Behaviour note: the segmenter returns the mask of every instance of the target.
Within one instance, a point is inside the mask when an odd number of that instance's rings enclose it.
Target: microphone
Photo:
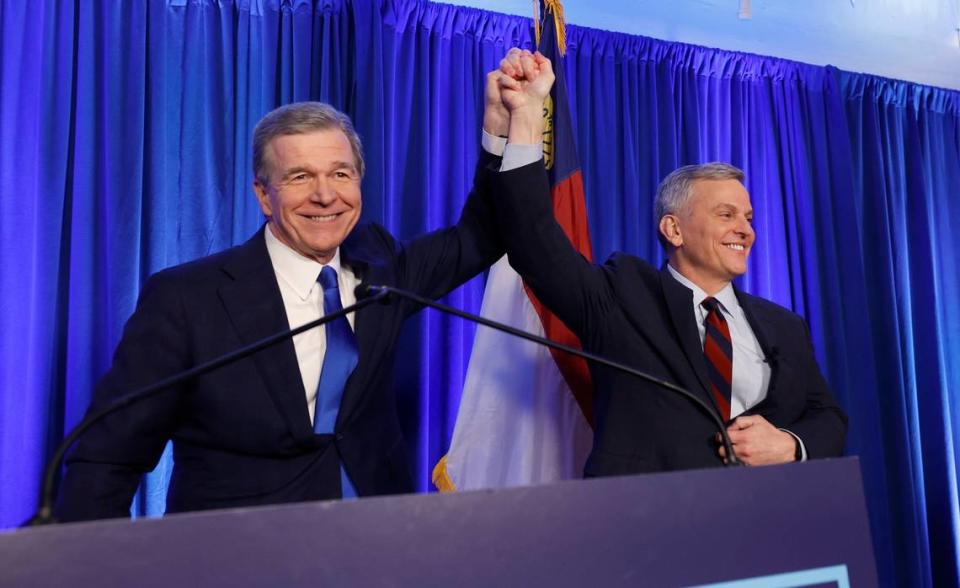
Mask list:
[[[768,354],[762,361],[766,363],[772,367],[775,367],[778,361],[780,356],[779,349],[777,346],[772,346]]]
[[[361,285],[354,291],[358,299],[368,296],[384,296],[384,300],[391,295],[410,300],[419,304],[535,343],[547,347],[560,350],[570,354],[646,381],[682,396],[693,403],[712,419],[717,430],[721,436],[727,457],[726,465],[733,466],[742,465],[732,448],[732,444],[723,422],[715,411],[700,398],[681,387],[626,365],[595,354],[562,344],[553,341],[501,323],[442,304],[408,291],[386,285]],[[775,347],[770,355],[774,355]]]
[[[389,304],[391,297],[391,289],[384,286],[364,284],[361,284],[356,287],[354,293],[357,300],[361,300],[373,297],[378,297],[378,300],[383,304]]]
[[[98,411],[85,417],[64,439],[57,448],[46,467],[40,495],[40,505],[37,511],[23,526],[36,526],[57,523],[53,513],[53,495],[55,476],[66,453],[76,440],[93,425],[112,413],[156,395],[174,386],[245,358],[259,351],[309,330],[325,324],[377,302],[385,301],[389,292],[371,292],[368,296],[354,304],[297,327],[277,333],[177,374],[168,377],[160,381],[125,394],[115,401]]]

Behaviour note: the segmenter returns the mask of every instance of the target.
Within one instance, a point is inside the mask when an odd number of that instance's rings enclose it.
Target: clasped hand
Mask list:
[[[500,136],[507,136],[514,143],[534,143],[539,141],[543,126],[542,113],[543,104],[555,80],[550,60],[539,53],[513,47],[501,61],[499,68],[488,73],[486,81],[485,98],[484,128],[488,133]]]

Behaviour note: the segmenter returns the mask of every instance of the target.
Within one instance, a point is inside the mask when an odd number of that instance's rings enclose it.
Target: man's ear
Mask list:
[[[260,207],[264,215],[268,217],[272,217],[272,208],[266,186],[261,182],[259,178],[255,178],[253,182],[253,188]]]
[[[675,215],[670,214],[662,216],[659,223],[659,230],[662,236],[674,247],[679,247],[683,244],[683,240],[678,219]]]

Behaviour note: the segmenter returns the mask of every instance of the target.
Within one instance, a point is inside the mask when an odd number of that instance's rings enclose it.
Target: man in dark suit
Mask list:
[[[504,165],[492,185],[509,260],[539,298],[579,336],[585,349],[641,369],[685,388],[712,405],[727,423],[737,457],[750,466],[840,455],[846,432],[846,416],[833,399],[816,363],[806,324],[799,316],[771,302],[738,290],[731,281],[746,271],[746,260],[755,239],[750,198],[742,183],[743,172],[727,164],[689,165],[670,174],[659,186],[656,205],[657,227],[669,261],[660,271],[635,256],[617,253],[601,265],[593,265],[576,253],[553,218],[548,184],[542,158],[534,157],[528,164],[511,169]],[[726,459],[710,417],[686,399],[635,378],[592,365],[596,416],[594,445],[585,468],[586,475],[595,476],[716,466]],[[541,140],[543,102],[553,82],[552,65],[544,57],[515,49],[501,62],[502,97],[511,114],[505,160],[516,149],[527,151]]]
[[[99,382],[90,411],[106,406],[123,394],[354,302],[358,284],[388,284],[438,298],[486,268],[503,254],[485,184],[485,169],[498,159],[495,135],[506,134],[507,116],[494,81],[487,84],[484,147],[474,187],[457,225],[402,243],[377,224],[358,224],[361,207],[360,182],[365,169],[359,138],[347,117],[324,103],[299,103],[276,109],[259,122],[254,134],[254,190],[268,223],[247,242],[227,251],[158,273],[147,281],[106,376]],[[169,512],[408,492],[413,485],[391,385],[393,347],[404,319],[419,308],[405,301],[374,305],[320,329],[310,331],[110,416],[81,439],[69,457],[57,509],[61,521],[126,516],[141,475],[154,467],[168,439],[173,439],[174,467],[166,504]]]

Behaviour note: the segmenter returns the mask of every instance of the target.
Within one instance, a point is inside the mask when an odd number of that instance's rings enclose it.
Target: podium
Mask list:
[[[876,586],[877,579],[857,458],[845,458],[768,467],[702,470],[564,482],[550,485],[439,495],[409,495],[181,514],[158,519],[122,520],[68,524],[0,533],[0,586],[139,586],[143,587],[226,586],[711,586],[719,587]]]

